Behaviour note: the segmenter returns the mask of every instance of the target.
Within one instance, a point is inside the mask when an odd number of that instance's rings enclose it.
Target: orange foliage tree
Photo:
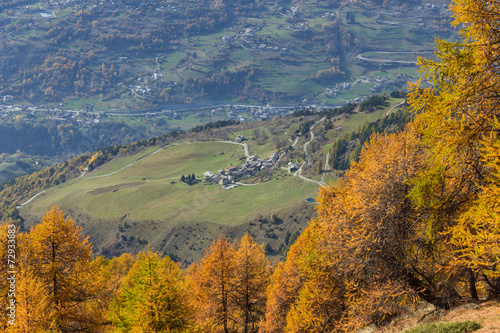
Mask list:
[[[251,332],[257,332],[258,323],[265,312],[266,296],[266,290],[269,282],[271,271],[271,266],[269,262],[265,257],[262,247],[256,243],[251,235],[245,234],[239,243],[235,254],[234,271],[231,281],[233,288],[233,296],[237,309],[239,326],[242,326],[242,332],[246,333]]]
[[[190,279],[193,287],[192,292],[193,304],[196,310],[196,320],[199,326],[208,332],[221,332],[228,333],[233,330],[236,322],[235,313],[235,305],[232,299],[232,288],[231,281],[234,270],[235,260],[235,250],[232,244],[224,237],[220,237],[207,251],[200,264],[190,267]]]
[[[101,275],[91,260],[91,246],[87,238],[81,240],[80,233],[82,228],[74,226],[74,221],[66,217],[60,209],[52,207],[44,216],[39,224],[31,229],[25,240],[26,262],[25,276],[32,278],[32,287],[43,288],[43,294],[38,297],[47,301],[47,307],[44,308],[44,322],[50,322],[50,330],[64,332],[90,330],[97,332],[103,330],[106,323],[103,317],[103,311],[109,298],[108,291]],[[34,324],[30,329],[36,329],[38,324]]]
[[[416,297],[442,308],[450,308],[459,298],[486,298],[485,288],[490,288],[490,297],[500,293],[499,253],[500,171],[498,105],[500,47],[498,0],[456,0],[452,8],[456,25],[462,25],[461,43],[439,42],[437,48],[438,61],[420,60],[424,73],[434,84],[429,88],[421,88],[419,83],[413,86],[410,102],[417,114],[415,121],[400,134],[375,136],[364,149],[359,159],[336,187],[322,187],[318,199],[318,223],[312,224],[299,239],[297,246],[313,238],[323,252],[320,261],[308,251],[291,252],[286,263],[277,267],[269,293],[268,311],[263,327],[267,332],[290,331],[299,326],[302,331],[332,330],[323,323],[320,314],[312,312],[313,303],[300,307],[300,298],[306,304],[320,287],[314,281],[336,281],[329,288],[338,292],[334,297],[345,307],[339,311],[341,319],[336,329],[349,332],[369,323],[382,323],[404,310]],[[277,282],[278,277],[289,279],[289,283]],[[316,261],[322,265],[301,266]],[[320,272],[334,274],[321,276]],[[328,309],[327,302],[320,307]]]
[[[343,317],[345,307],[342,275],[326,261],[326,253],[321,245],[324,239],[317,222],[313,220],[310,225],[297,240],[288,253],[286,262],[279,263],[272,276],[268,291],[267,309],[264,320],[260,323],[261,331],[269,333],[288,332],[315,332],[326,331],[337,332]]]
[[[254,241],[252,236],[246,234],[240,241],[236,241],[232,244],[224,237],[219,237],[206,252],[204,257],[199,265],[192,265],[189,270],[189,276],[192,293],[191,298],[196,311],[196,320],[198,329],[205,332],[257,332],[259,322],[265,313],[266,294],[271,272],[271,265],[265,257],[263,248]]]
[[[497,27],[500,23],[500,15],[498,11],[498,0],[455,0],[451,8],[454,14],[454,26],[461,26],[461,42],[450,43],[440,40],[437,47],[438,61],[419,59],[423,70],[421,75],[433,81],[433,88],[422,88],[420,82],[414,85],[410,100],[414,109],[419,112],[416,123],[432,155],[422,173],[413,180],[414,188],[410,196],[418,206],[426,211],[425,218],[428,228],[437,231],[446,241],[450,251],[454,254],[448,265],[449,272],[454,272],[458,280],[460,275],[468,286],[471,297],[477,299],[482,295],[476,288],[476,284],[487,284],[495,295],[500,292],[500,283],[498,270],[500,246],[498,242],[498,204],[499,200],[497,170],[499,158],[495,152],[499,146],[498,130],[500,76],[498,70],[500,33]]]

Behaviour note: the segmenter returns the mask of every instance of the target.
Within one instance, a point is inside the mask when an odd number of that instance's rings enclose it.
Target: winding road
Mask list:
[[[393,60],[388,59],[368,58],[363,56],[364,53],[357,54],[356,58],[361,60],[378,63],[389,63],[410,64],[417,64],[417,62],[415,61]],[[418,52],[410,51],[392,51],[394,52],[388,51],[371,51],[372,53],[389,54],[409,54],[413,53],[418,54],[432,53],[435,51],[422,51]]]
[[[29,203],[37,197],[47,191],[45,190],[44,190],[40,192],[31,197],[30,199],[25,202],[20,204],[21,205],[16,206],[17,209],[19,209],[23,206]]]
[[[326,156],[325,163],[323,170],[324,171],[328,171],[331,168],[329,164],[330,155],[330,151],[329,150]],[[325,184],[324,182],[325,172],[323,172],[322,176],[320,180],[321,183]]]
[[[362,55],[363,54],[359,54],[355,57],[358,59],[365,61],[379,63],[392,63],[407,64],[411,64],[415,65],[418,63],[415,61],[407,61],[399,60],[381,59],[367,58]]]
[[[390,108],[384,115],[384,117],[387,117],[393,109],[402,105],[406,102],[404,101],[399,103],[398,103]]]
[[[321,119],[311,126],[310,131],[311,137],[309,141],[304,144],[304,153],[306,154],[306,158],[304,162],[301,165],[299,169],[295,172],[293,176],[297,176],[301,179],[307,182],[309,182],[322,186],[326,184],[322,181],[318,181],[302,176],[302,170],[303,166],[307,163],[307,146],[313,141],[314,137],[313,130],[315,125],[322,121],[323,121],[327,118],[323,118]],[[328,159],[329,158],[329,154],[328,153],[327,158]]]

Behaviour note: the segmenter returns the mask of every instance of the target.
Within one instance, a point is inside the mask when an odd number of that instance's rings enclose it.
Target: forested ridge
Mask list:
[[[7,313],[1,318],[4,331],[72,332],[352,332],[371,324],[383,325],[423,301],[440,309],[449,309],[465,301],[498,298],[500,291],[500,150],[498,110],[500,79],[498,71],[500,32],[500,5],[497,0],[454,0],[454,25],[461,27],[462,40],[458,43],[437,42],[438,61],[421,60],[423,78],[432,80],[433,86],[424,89],[419,81],[411,87],[410,103],[415,114],[415,119],[401,131],[393,134],[374,134],[338,184],[322,187],[318,195],[317,215],[288,252],[286,261],[271,265],[250,235],[231,242],[223,237],[215,240],[202,261],[184,270],[167,258],[147,250],[134,257],[128,254],[109,260],[102,257],[91,259],[91,245],[80,237],[80,229],[57,208],[51,209],[39,225],[17,236],[17,260],[18,282],[16,286],[17,322],[15,328],[7,323]],[[8,253],[9,226],[0,229],[2,253]],[[9,286],[4,275],[0,280],[1,289],[7,294]],[[9,271],[4,259],[0,275]]]
[[[73,124],[58,124],[55,122],[46,122],[32,123],[21,122],[12,124],[0,124],[0,149],[3,153],[12,154],[19,150],[29,155],[53,156],[68,157],[94,150],[110,146],[117,142],[129,143],[145,138],[145,128],[134,129],[123,123],[100,123],[88,128],[80,127]]]

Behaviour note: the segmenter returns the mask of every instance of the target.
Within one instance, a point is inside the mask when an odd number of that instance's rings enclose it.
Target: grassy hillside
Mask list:
[[[99,253],[115,255],[125,251],[138,252],[149,244],[154,248],[187,262],[198,260],[213,238],[222,233],[234,237],[240,237],[246,232],[252,233],[258,242],[270,244],[269,255],[283,255],[285,234],[301,233],[314,213],[314,203],[307,203],[305,199],[314,198],[320,185],[336,182],[337,172],[331,168],[330,150],[333,142],[350,135],[353,131],[364,133],[360,126],[368,124],[368,120],[378,120],[403,100],[390,98],[367,114],[354,109],[351,114],[333,110],[318,114],[305,111],[301,114],[259,122],[249,123],[185,134],[168,146],[149,145],[130,154],[121,154],[96,168],[90,168],[92,157],[77,168],[81,171],[49,188],[19,209],[20,216],[25,219],[25,227],[35,224],[49,207],[58,205],[82,226]],[[280,158],[272,173],[262,172],[239,181],[248,185],[226,190],[220,186],[201,182],[190,186],[180,181],[182,175],[195,174],[200,179],[206,170],[215,173],[220,169],[244,164],[246,160],[243,144],[224,141],[220,137],[234,140],[238,134],[245,136],[249,154],[266,159],[274,152],[279,152]],[[289,161],[302,166],[301,171],[287,171]],[[363,143],[357,139],[353,139],[346,154]],[[21,203],[28,201],[28,196],[17,200]],[[91,171],[85,171],[87,162]],[[37,192],[30,191],[32,197]]]
[[[240,146],[227,143],[190,143],[167,147],[155,154],[142,159],[125,169],[114,173],[122,167],[122,157],[104,165],[105,172],[99,168],[85,176],[48,191],[39,199],[31,205],[32,209],[47,207],[56,202],[62,206],[77,205],[82,211],[100,218],[118,218],[124,215],[136,221],[168,219],[177,222],[187,221],[195,219],[212,221],[217,224],[235,225],[248,218],[253,207],[260,207],[267,203],[279,207],[294,201],[302,196],[314,194],[315,186],[306,186],[292,180],[270,181],[254,186],[243,186],[230,191],[224,190],[218,185],[207,185],[199,184],[191,186],[179,182],[181,175],[194,173],[201,176],[204,171],[210,170],[214,171],[239,162],[237,156],[242,155],[243,150]],[[293,193],[292,196],[280,197],[287,192]],[[277,191],[272,194],[272,187]],[[137,159],[138,155],[129,157]],[[229,211],[231,216],[226,216]]]
[[[82,177],[50,189],[38,198],[21,209],[22,216],[26,218],[30,224],[39,219],[50,206],[56,204],[75,218],[86,227],[90,227],[93,243],[105,251],[108,247],[112,252],[127,237],[133,236],[137,241],[125,245],[143,248],[147,242],[141,245],[141,239],[148,240],[154,247],[158,247],[168,253],[180,256],[186,259],[194,259],[190,254],[178,253],[183,247],[195,244],[193,235],[181,237],[174,237],[167,243],[162,243],[164,239],[169,239],[173,230],[191,227],[201,230],[211,230],[216,234],[220,228],[228,229],[240,226],[251,227],[249,223],[258,219],[260,215],[269,217],[272,213],[282,217],[285,211],[291,210],[309,197],[315,197],[318,186],[284,174],[255,186],[243,186],[230,190],[223,190],[220,185],[197,184],[190,186],[179,182],[181,175],[191,173],[201,176],[203,172],[209,170],[215,172],[232,164],[237,165],[244,152],[241,146],[229,143],[215,142],[202,142],[181,144],[164,148],[151,155],[141,159],[148,151],[144,151],[137,155],[115,159],[109,163]],[[261,229],[258,225],[254,225],[255,232]],[[203,246],[210,244],[208,236]],[[130,165],[130,162],[138,159],[137,163]],[[125,164],[130,166],[124,169]]]

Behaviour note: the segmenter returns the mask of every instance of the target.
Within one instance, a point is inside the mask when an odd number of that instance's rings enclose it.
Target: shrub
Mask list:
[[[423,325],[413,329],[404,331],[403,333],[463,333],[472,332],[481,328],[480,324],[474,321],[466,321],[464,322],[449,323],[437,324],[429,324]]]

